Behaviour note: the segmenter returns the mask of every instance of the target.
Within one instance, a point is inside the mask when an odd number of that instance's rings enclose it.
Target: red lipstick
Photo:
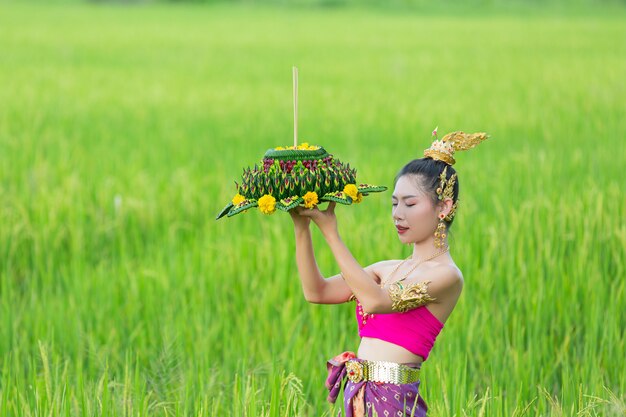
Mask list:
[[[408,229],[409,228],[405,228],[398,225],[396,225],[396,227],[398,234],[402,234],[406,232]]]

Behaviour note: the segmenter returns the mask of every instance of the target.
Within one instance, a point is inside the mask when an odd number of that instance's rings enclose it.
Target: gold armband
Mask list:
[[[422,282],[413,283],[405,286],[400,282],[395,282],[389,286],[389,294],[392,301],[392,311],[405,312],[436,300],[436,298],[430,296],[427,292],[427,285],[432,281],[424,281]]]

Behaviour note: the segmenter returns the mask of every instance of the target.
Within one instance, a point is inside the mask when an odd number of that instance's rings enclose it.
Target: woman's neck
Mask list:
[[[410,258],[414,261],[420,261],[424,260],[428,258],[432,258],[435,254],[440,253],[438,254],[442,255],[448,252],[444,252],[448,247],[446,241],[443,247],[439,248],[435,247],[432,239],[418,243],[414,243],[412,257]]]

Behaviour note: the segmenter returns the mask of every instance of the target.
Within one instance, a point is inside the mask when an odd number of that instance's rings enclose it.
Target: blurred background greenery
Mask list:
[[[451,253],[466,277],[464,293],[424,366],[422,393],[434,416],[617,416],[625,414],[626,291],[624,277],[626,233],[622,168],[625,164],[626,30],[623,2],[327,2],[142,3],[65,1],[0,3],[0,362],[0,415],[206,416],[223,415],[337,415],[324,399],[325,359],[358,346],[353,305],[319,306],[305,303],[296,274],[291,221],[283,212],[267,217],[254,210],[216,223],[214,217],[233,196],[242,168],[258,162],[266,149],[292,141],[291,67],[297,64],[300,72],[300,141],[319,144],[357,168],[359,180],[390,186],[398,169],[430,144],[430,130],[488,131],[492,139],[457,157],[462,200],[451,233]],[[389,192],[368,196],[362,204],[337,210],[344,240],[362,265],[409,255],[393,233]],[[314,233],[318,263],[326,276],[339,272],[320,234]]]

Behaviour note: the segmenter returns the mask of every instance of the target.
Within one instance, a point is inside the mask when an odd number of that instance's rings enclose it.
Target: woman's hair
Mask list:
[[[416,179],[415,183],[418,188],[431,198],[434,207],[439,202],[438,195],[436,191],[440,184],[440,176],[447,165],[446,180],[456,173],[454,168],[443,161],[437,160],[427,157],[424,158],[412,160],[403,167],[396,176],[394,182],[394,186],[401,177],[407,175],[411,175]],[[459,181],[458,174],[453,189],[453,203],[457,201],[459,193]],[[449,229],[456,216],[454,216],[451,221],[445,221]]]

